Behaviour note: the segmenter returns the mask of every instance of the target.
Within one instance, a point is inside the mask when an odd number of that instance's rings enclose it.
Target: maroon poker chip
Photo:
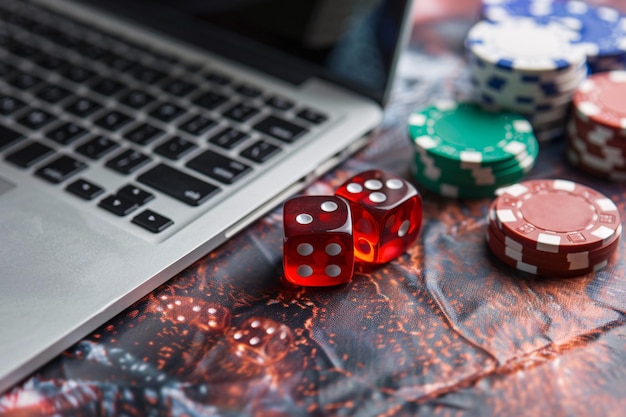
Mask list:
[[[555,253],[583,252],[604,247],[616,234],[621,233],[621,223],[618,208],[612,200],[594,189],[571,181],[559,179],[546,179],[526,181],[500,189],[499,194],[494,203],[496,225],[504,234],[525,245],[542,252]]]
[[[504,251],[504,256],[513,260],[541,268],[564,270],[577,270],[586,269],[596,265],[602,265],[603,262],[610,259],[616,251],[619,246],[619,234],[606,247],[589,252],[569,253],[559,253],[555,254],[536,251],[519,244],[504,236],[493,223],[487,229],[487,237],[492,245],[497,245],[499,249]]]

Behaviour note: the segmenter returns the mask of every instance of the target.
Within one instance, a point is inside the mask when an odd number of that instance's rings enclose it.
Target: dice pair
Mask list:
[[[422,200],[420,195],[410,183],[399,177],[381,170],[370,170],[352,177],[337,189],[334,196],[301,196],[290,199],[283,205],[284,237],[283,254],[285,278],[291,283],[306,286],[328,286],[346,283],[352,278],[355,261],[371,264],[380,264],[388,262],[398,256],[417,239],[422,225]]]

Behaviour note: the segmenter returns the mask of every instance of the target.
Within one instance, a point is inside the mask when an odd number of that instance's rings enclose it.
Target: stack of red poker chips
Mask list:
[[[547,179],[526,181],[501,189],[489,209],[489,223],[486,236],[488,248],[503,262],[524,272],[547,277],[571,277],[599,271],[607,265],[618,249],[622,230],[619,210],[612,200],[596,190],[574,182],[560,179]]]
[[[573,97],[573,110],[568,123],[567,156],[572,164],[589,173],[605,179],[622,182],[626,181],[626,71],[612,71],[610,72],[593,74],[579,86]]]

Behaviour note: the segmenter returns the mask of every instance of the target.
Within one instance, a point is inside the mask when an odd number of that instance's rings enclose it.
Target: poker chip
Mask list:
[[[622,232],[622,227],[619,226],[614,236],[609,240],[605,246],[588,251],[556,253],[542,251],[518,241],[513,238],[506,235],[500,230],[497,224],[495,208],[494,210],[493,204],[489,211],[489,226],[487,232],[492,240],[494,239],[504,248],[508,256],[514,259],[532,263],[536,265],[541,265],[547,262],[552,266],[558,264],[566,265],[570,269],[586,267],[599,260],[611,255],[617,248]]]
[[[587,63],[592,73],[622,69],[626,68],[626,17],[616,9],[611,7],[590,4],[584,1],[574,0],[567,1],[551,0],[483,0],[483,15],[485,19],[492,21],[500,21],[513,18],[523,17],[532,18],[540,22],[557,22],[579,33],[579,39],[573,42],[584,50],[587,56]]]
[[[486,233],[487,246],[495,256],[505,263],[521,271],[537,275],[557,277],[570,277],[599,271],[607,265],[618,250],[622,231],[620,216],[617,207],[610,199],[599,192],[584,185],[561,179],[523,181],[499,190],[488,211],[488,225]]]
[[[483,61],[501,68],[506,68],[533,73],[565,71],[569,69],[579,67],[585,60],[584,52],[579,48],[574,46],[574,42],[579,39],[579,35],[575,32],[558,23],[549,21],[541,23],[531,18],[518,18],[504,20],[500,22],[480,21],[471,28],[466,39],[466,47],[471,53]]]
[[[584,121],[588,121],[598,125],[605,126],[610,129],[622,130],[626,130],[626,71],[613,71],[604,73],[592,75],[580,85],[574,95],[573,100],[577,115]]]
[[[520,271],[535,275],[556,278],[567,278],[579,276],[600,271],[608,265],[610,256],[605,259],[587,267],[571,269],[567,268],[563,268],[557,265],[551,268],[543,265],[537,265],[512,258],[506,254],[504,250],[499,245],[491,242],[487,236],[488,246],[492,253],[502,262]]]
[[[562,253],[586,251],[603,247],[621,230],[620,216],[616,205],[607,197],[589,187],[570,181],[558,180],[534,180],[520,183],[501,189],[495,205],[496,224],[503,233],[528,246],[543,252]]]
[[[582,83],[573,96],[573,110],[567,125],[567,157],[571,164],[593,175],[614,181],[626,182],[626,71],[611,71],[592,75]]]
[[[497,188],[518,182],[532,169],[539,151],[539,147],[531,126],[525,118],[515,113],[498,111],[494,112],[488,111],[475,103],[447,101],[441,101],[410,114],[408,124],[409,136],[413,144],[414,153],[413,176],[426,188],[447,197],[493,197]]]
[[[566,132],[563,128],[569,115],[572,97],[586,77],[588,72],[585,53],[576,43],[580,37],[578,32],[570,29],[559,22],[550,20],[540,21],[534,18],[516,16],[496,21],[482,21],[475,24],[470,30],[465,41],[470,78],[473,88],[473,99],[487,109],[509,111],[521,114],[531,123],[536,137],[540,141],[549,141],[562,136]]]
[[[483,0],[482,5],[482,14],[485,19],[497,21],[517,16],[534,17],[540,18],[553,15],[556,11],[555,7],[560,3],[565,3],[565,0]]]

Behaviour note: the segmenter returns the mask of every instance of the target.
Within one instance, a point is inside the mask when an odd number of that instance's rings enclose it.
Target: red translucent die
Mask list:
[[[354,267],[354,252],[352,232],[352,223],[349,204],[344,200],[336,196],[302,196],[289,199],[283,206],[284,235],[283,253],[285,278],[291,283],[306,286],[331,286],[348,282],[352,278]]]
[[[350,201],[353,222],[354,248],[356,261],[378,264],[385,263],[397,257],[416,241],[422,226],[422,197],[413,186],[402,178],[387,172],[379,170],[371,170],[359,174],[351,178],[337,189],[336,194]]]

